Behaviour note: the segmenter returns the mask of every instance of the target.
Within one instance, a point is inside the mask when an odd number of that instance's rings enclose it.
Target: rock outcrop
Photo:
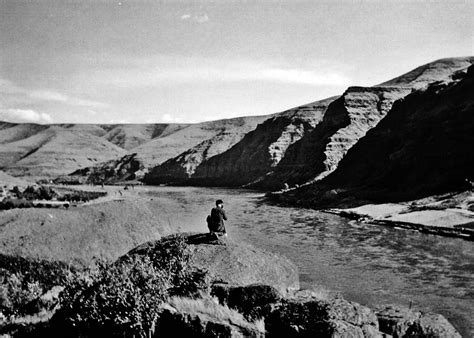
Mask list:
[[[195,185],[228,186],[239,186],[262,180],[267,174],[273,170],[284,157],[289,146],[300,139],[320,122],[327,107],[335,98],[323,100],[297,107],[281,113],[267,120],[245,136],[241,141],[227,151],[217,156],[211,157],[200,165],[187,183]]]
[[[154,329],[157,337],[168,337],[172,336],[187,337],[265,337],[265,332],[264,327],[260,327],[256,324],[248,321],[239,313],[214,302],[210,298],[198,299],[175,298],[170,300],[169,304],[165,304]]]
[[[296,266],[286,258],[261,250],[255,248],[245,243],[236,243],[231,240],[227,240],[225,245],[214,244],[207,234],[191,234],[187,236],[188,247],[190,251],[192,265],[197,268],[206,270],[211,281],[236,285],[245,285],[258,283],[272,286],[281,292],[286,293],[288,289],[299,289],[299,281],[298,270]],[[160,240],[153,242],[149,242],[139,246],[127,254],[129,255],[146,255],[151,253],[158,247],[162,245]]]
[[[88,167],[77,170],[68,175],[61,176],[53,180],[55,184],[112,184],[127,181],[132,181],[142,179],[145,173],[145,169],[142,163],[136,158],[137,154],[133,152],[132,154],[128,154],[118,159],[107,161],[92,167]]]
[[[350,148],[354,145],[382,120],[391,109],[394,102],[406,96],[414,90],[424,89],[431,83],[448,83],[461,73],[473,62],[474,58],[461,58],[441,59],[415,69],[396,78],[374,87],[350,87],[339,99],[332,98],[306,105],[281,113],[266,121],[250,132],[230,149],[218,155],[205,158],[201,155],[208,147],[207,143],[200,144],[196,149],[192,149],[152,170],[155,178],[148,183],[174,183],[210,186],[242,186],[270,190],[274,190],[320,180],[335,170]]]
[[[462,337],[456,330],[442,315],[433,313],[424,313],[395,305],[388,305],[390,306],[381,307],[376,310],[376,313],[381,330],[395,338],[404,337]]]
[[[351,205],[351,201],[373,201],[378,202],[408,200],[451,191],[470,189],[468,182],[473,180],[474,155],[471,149],[474,142],[474,99],[472,95],[474,88],[474,67],[471,66],[466,74],[460,74],[450,83],[433,84],[428,89],[414,92],[396,103],[386,117],[351,149],[340,163],[336,171],[318,183],[306,186],[288,194],[285,198],[293,201],[304,200],[305,204],[313,206],[333,205],[342,203]]]
[[[321,122],[308,134],[289,148],[285,157],[274,171],[256,186],[271,189],[281,188],[284,182],[291,186],[323,178],[336,169],[340,161],[351,147],[383,118],[391,108],[393,102],[411,92],[411,88],[397,87],[351,87],[339,98],[330,104]]]
[[[356,303],[350,302],[340,298],[321,299],[309,292],[298,292],[284,296],[272,287],[265,285],[251,285],[240,287],[225,285],[214,285],[211,293],[218,298],[219,302],[242,313],[250,320],[260,318],[264,320],[268,337],[280,337],[284,336],[293,337],[382,337],[383,333],[379,331],[377,317],[371,309]]]

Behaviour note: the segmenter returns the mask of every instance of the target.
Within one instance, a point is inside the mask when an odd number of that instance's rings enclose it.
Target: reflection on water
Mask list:
[[[369,305],[388,303],[410,304],[422,310],[439,312],[448,317],[465,336],[474,336],[474,243],[462,240],[422,234],[415,232],[359,223],[335,216],[311,210],[279,207],[262,203],[262,194],[238,190],[163,187],[150,189],[149,194],[172,200],[185,207],[179,225],[183,231],[206,231],[204,219],[217,198],[223,198],[229,219],[226,227],[231,237],[251,243],[258,247],[285,255],[297,264],[300,270],[301,286],[308,288],[318,285],[339,292],[349,299]]]

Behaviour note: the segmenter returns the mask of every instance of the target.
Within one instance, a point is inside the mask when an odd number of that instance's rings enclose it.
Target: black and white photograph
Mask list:
[[[215,337],[441,338],[474,337],[474,0],[0,0],[0,337],[142,338]]]

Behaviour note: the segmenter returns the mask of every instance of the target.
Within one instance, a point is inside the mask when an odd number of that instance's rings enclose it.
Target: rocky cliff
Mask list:
[[[304,134],[313,129],[321,119],[327,107],[335,98],[330,98],[294,108],[278,114],[262,123],[254,130],[245,135],[241,141],[224,153],[210,158],[197,167],[195,172],[187,183],[199,185],[212,185],[239,186],[260,180],[281,161],[290,145],[302,138]]]
[[[114,184],[129,181],[134,181],[142,179],[146,171],[143,164],[137,159],[137,153],[132,153],[119,158],[100,163],[94,166],[79,169],[68,175],[63,175],[54,179],[53,182],[57,184]]]
[[[231,148],[219,155],[205,159],[201,157],[202,163],[194,160],[193,154],[200,151],[193,149],[153,170],[154,176],[146,183],[182,183],[196,185],[221,186],[244,186],[269,190],[281,189],[287,185],[294,186],[322,179],[335,170],[349,149],[353,146],[383,119],[390,110],[394,102],[406,96],[414,90],[423,90],[431,83],[448,83],[474,61],[473,57],[441,59],[417,68],[396,78],[374,87],[350,87],[339,99],[332,98],[295,108],[269,119],[250,132]],[[200,148],[206,149],[206,144],[201,144]],[[187,171],[179,168],[193,168]]]
[[[410,93],[412,89],[403,87],[351,87],[339,98],[330,104],[321,122],[308,134],[289,148],[285,157],[273,172],[262,182],[257,186],[271,189],[280,188],[284,182],[290,185],[301,184],[313,180],[318,180],[326,176],[335,169],[348,150],[384,117],[390,109],[394,101]]]
[[[302,188],[288,194],[289,199],[314,206],[342,203],[351,203],[355,200],[384,201],[392,201],[418,198],[434,194],[470,188],[469,181],[473,180],[474,155],[471,148],[474,143],[474,68],[472,65],[466,73],[460,73],[449,83],[442,82],[433,84],[425,90],[417,91],[396,102],[386,117],[351,149],[335,171],[320,182]]]

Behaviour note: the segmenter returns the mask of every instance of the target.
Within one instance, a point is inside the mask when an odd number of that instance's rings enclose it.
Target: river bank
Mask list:
[[[413,201],[399,203],[369,204],[354,208],[340,209],[335,208],[322,210],[325,212],[334,214],[361,222],[387,226],[400,229],[414,230],[429,234],[462,238],[467,240],[474,241],[474,191],[467,191],[462,193],[441,195]]]

